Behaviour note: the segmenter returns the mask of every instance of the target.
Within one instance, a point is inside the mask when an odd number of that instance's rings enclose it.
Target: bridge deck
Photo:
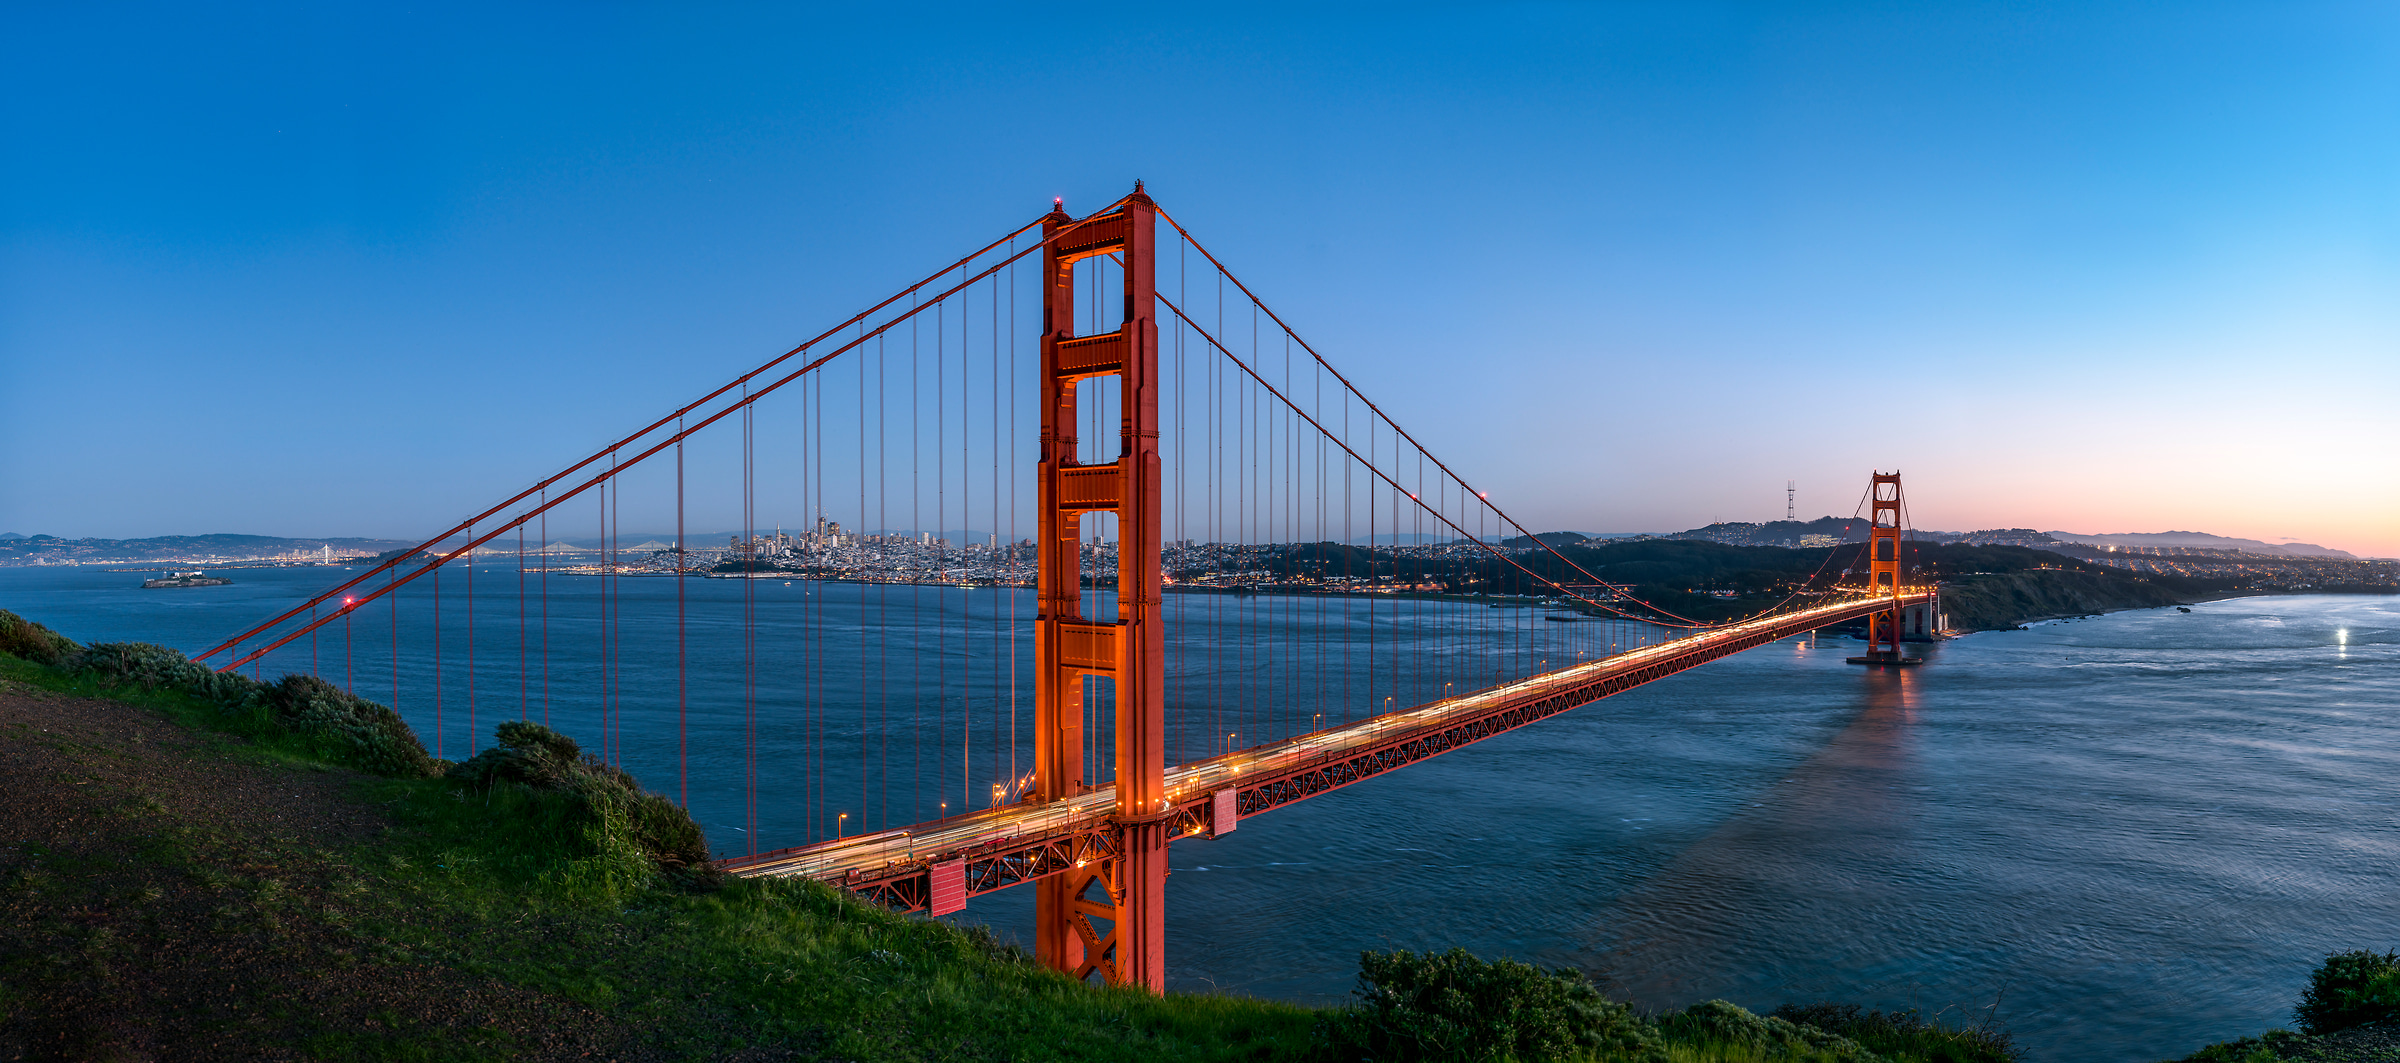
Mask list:
[[[1216,822],[1218,792],[1232,791],[1237,818],[1250,816],[1389,771],[1722,657],[1891,607],[1891,598],[1851,599],[1736,624],[1366,720],[1167,769],[1171,808],[1149,820],[1165,822],[1176,837],[1209,836],[1234,826]],[[931,872],[938,864],[962,877],[963,897],[1002,889],[1116,853],[1120,829],[1134,821],[1118,816],[1113,786],[1056,802],[1014,805],[723,862],[729,872],[746,877],[806,876],[851,889],[897,909],[923,908],[932,902]],[[1926,602],[1934,592],[1920,589],[1900,598],[1903,606]]]

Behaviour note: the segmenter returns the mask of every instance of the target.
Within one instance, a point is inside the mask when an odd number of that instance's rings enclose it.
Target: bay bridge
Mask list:
[[[1874,473],[1861,504],[1869,541],[1754,615],[1712,623],[1677,615],[1531,532],[1377,405],[1138,185],[1131,194],[1080,218],[1054,209],[588,456],[199,655],[220,667],[311,671],[426,718],[437,756],[489,742],[476,728],[511,717],[548,723],[694,810],[733,875],[812,877],[893,908],[947,916],[985,893],[1032,886],[1037,957],[1072,976],[1164,989],[1167,851],[1175,841],[1216,838],[1259,816],[1735,653],[1828,627],[1863,624],[1868,667],[1914,665],[1901,644],[1937,628],[1937,591],[1901,571],[1906,513],[1898,473]],[[761,534],[790,516],[804,532]]]

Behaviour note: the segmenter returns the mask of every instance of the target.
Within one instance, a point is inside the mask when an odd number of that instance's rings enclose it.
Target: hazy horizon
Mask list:
[[[2199,537],[2255,542],[2269,546],[2301,546],[2339,550],[2299,538],[2271,541],[2185,529],[2154,532],[2077,532],[2064,529],[2030,529],[2047,534],[2099,540],[2133,538]],[[407,536],[352,536],[274,535],[252,532],[203,532],[199,533],[165,533],[149,536],[98,535],[67,538],[137,541],[160,538],[185,538],[215,535],[252,536],[303,541],[345,541],[418,543],[427,540],[424,533]],[[1650,535],[1670,535],[1702,529],[1705,523],[1686,528],[1645,531],[1586,531],[1579,529],[1536,529],[1530,533],[1541,535],[1569,532],[1597,539]],[[637,531],[618,532],[618,541],[627,545],[672,540],[674,531]],[[722,528],[710,531],[687,530],[684,534],[687,547],[740,534],[736,529]],[[983,542],[992,532],[970,529],[941,533],[952,541]],[[852,534],[917,536],[918,529],[850,529]],[[1914,529],[1931,533],[1956,534],[2026,527],[2019,525],[1980,529]],[[598,542],[594,536],[554,536],[554,543]],[[1395,538],[1390,533],[1348,539],[1356,545]],[[1414,541],[1449,541],[1440,536],[1404,533],[1397,537]],[[759,535],[795,531],[796,527],[767,525],[758,529]],[[1853,519],[1828,514],[1813,518],[1798,518],[1795,523]],[[50,534],[45,532],[25,533],[0,530],[0,539]],[[1765,524],[1784,522],[1779,518],[1742,523]],[[2383,559],[2372,555],[2354,555],[2368,560]],[[488,544],[485,549],[502,549]]]

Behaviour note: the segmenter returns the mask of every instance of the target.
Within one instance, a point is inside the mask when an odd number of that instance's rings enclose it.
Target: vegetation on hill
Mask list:
[[[1541,544],[1556,546],[1571,545],[1594,541],[1591,537],[1573,531],[1554,531],[1525,536],[1516,536],[1503,539],[1498,544],[1505,548],[1528,548]]]
[[[2400,1059],[2400,954],[2356,950],[2331,954],[2313,972],[2293,1012],[2298,1032],[2276,1028],[2262,1035],[2208,1045],[2177,1063],[2352,1063]]]
[[[2095,614],[2121,609],[2161,607],[2194,600],[2199,595],[2152,580],[2144,580],[2108,570],[2087,571],[2051,570],[1971,575],[1944,583],[1942,594],[1943,607],[1954,629],[1962,631],[2007,630],[2034,619]]]
[[[2400,953],[2376,953],[2360,950],[2331,955],[2315,970],[2295,1012],[2296,1025],[2306,1034],[2326,1034],[2370,1024],[2400,1022]]]
[[[814,882],[728,880],[690,867],[699,832],[679,811],[540,728],[512,727],[501,750],[429,775],[367,744],[333,740],[225,693],[79,666],[81,647],[35,660],[0,656],[0,752],[24,787],[0,813],[12,845],[0,862],[0,1047],[31,1058],[132,1056],[361,1059],[644,1058],[1008,1059],[1013,1058],[1213,1060],[1300,1057],[1316,1016],[1298,1007],[1238,998],[1144,993],[1077,985],[982,931],[883,912]],[[8,646],[65,649],[37,626],[0,613]],[[148,675],[194,678],[143,653]],[[265,809],[273,826],[241,822]]]
[[[1716,622],[1752,616],[1798,600],[1865,586],[1864,542],[1806,549],[1774,545],[1734,545],[1702,539],[1589,540],[1575,532],[1506,539],[1508,558],[1473,550],[1422,551],[1326,542],[1247,548],[1175,572],[1181,592],[1250,593],[1261,587],[1306,594],[1316,579],[1338,580],[1336,593],[1362,593],[1369,587],[1415,595],[1487,595],[1530,599],[1555,596],[1559,585],[1591,588],[1595,582],[1628,588],[1634,597],[1671,617]],[[2093,563],[2048,548],[1903,541],[1903,561],[1910,580],[1940,580],[1954,630],[2012,629],[2033,620],[2166,605],[2234,594],[2295,591],[2391,593],[2394,579],[2390,563],[2328,563],[2320,559],[2246,559],[2237,564]],[[1207,583],[1203,578],[1236,575],[1272,580]]]
[[[1749,615],[1774,606],[1791,595],[1860,585],[1865,544],[1802,549],[1768,546],[1735,546],[1701,540],[1648,539],[1622,542],[1595,541],[1559,547],[1559,557],[1541,551],[1518,558],[1527,570],[1560,583],[1589,582],[1590,577],[1632,588],[1634,596],[1680,616],[1713,621]],[[2208,593],[2210,588],[2198,581],[2145,577],[2025,547],[1950,545],[1904,542],[1903,560],[1908,573],[1944,583],[1944,601],[1955,628],[1968,631],[2013,628],[2033,619],[2172,604]],[[1488,560],[1459,581],[1461,587],[1501,593],[1540,593],[1543,585],[1511,564]]]
[[[1602,1060],[1625,1063],[1772,1060],[1855,1063],[1913,1060],[1928,1063],[2010,1063],[2018,1057],[2008,1035],[1995,1029],[1948,1027],[1923,1019],[1914,1011],[1883,1013],[1848,1005],[1788,1005],[1765,1017],[1718,999],[1647,1018],[1607,998],[1572,969],[1545,970],[1512,960],[1483,961],[1460,949],[1419,954],[1404,951],[1362,953],[1356,1004],[1325,1013],[1314,1031],[1321,1059],[1343,1063],[1446,1063],[1454,1061]]]

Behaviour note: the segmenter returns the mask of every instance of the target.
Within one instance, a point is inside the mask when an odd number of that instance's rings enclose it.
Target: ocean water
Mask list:
[[[1785,1001],[1835,1000],[2001,1022],[2042,1061],[2159,1060],[2284,1022],[2310,967],[2328,951],[2400,946],[2400,598],[2314,596],[2237,599],[1985,633],[1925,648],[1922,668],[1872,672],[1843,664],[1856,642],[1791,640],[1724,660],[1404,770],[1248,821],[1220,840],[1177,844],[1170,878],[1169,963],[1175,985],[1323,1003],[1344,998],[1361,949],[1461,947],[1584,970],[1615,994],[1658,1009],[1719,996],[1760,1010]],[[196,650],[328,582],[326,570],[242,570],[236,587],[141,593],[122,572],[0,569],[0,604],[82,639],[144,639]],[[758,594],[827,594],[817,613],[763,609],[761,642],[786,648],[809,616],[820,625],[929,619],[864,679],[826,695],[938,713],[963,700],[961,731],[997,717],[994,693],[918,698],[908,662],[969,656],[995,682],[1020,653],[1000,640],[949,647],[940,616],[1005,616],[1008,592],[884,595],[805,585]],[[762,776],[804,787],[761,785],[760,832],[804,832],[870,777],[832,765],[791,767],[810,747],[889,764],[858,723],[798,724],[769,712],[761,727]],[[653,786],[673,790],[672,707],[656,697],[665,581],[640,582],[620,732],[626,764]],[[1252,660],[1270,623],[1338,633],[1355,615],[1286,611],[1252,599],[1176,617],[1189,683]],[[689,777],[694,807],[719,840],[746,826],[724,762],[700,758]],[[1409,659],[1447,662],[1379,689],[1403,695],[1507,666],[1430,636]],[[958,917],[1028,938],[1030,891],[983,897]],[[418,630],[404,625],[402,712],[432,734]],[[717,680],[692,685],[685,713],[721,734],[738,691]],[[518,680],[512,671],[478,681],[479,729],[519,711]],[[1528,625],[1504,656],[1552,652],[1590,634],[1580,625]],[[388,677],[366,648],[390,629],[352,634],[352,679],[371,697]],[[486,613],[478,651],[514,667],[514,627]],[[559,696],[556,721],[594,744],[595,707]],[[455,678],[444,708],[449,756],[468,740]],[[553,576],[559,627],[579,622],[572,580]],[[961,758],[997,757],[998,739],[952,738]],[[691,659],[715,660],[728,634],[710,628]],[[320,637],[315,666],[336,676],[331,635]],[[726,594],[725,581],[687,581],[687,594]],[[513,574],[476,592],[513,599]],[[1426,630],[1474,618],[1434,612]],[[1309,718],[1307,700],[1278,711]]]

